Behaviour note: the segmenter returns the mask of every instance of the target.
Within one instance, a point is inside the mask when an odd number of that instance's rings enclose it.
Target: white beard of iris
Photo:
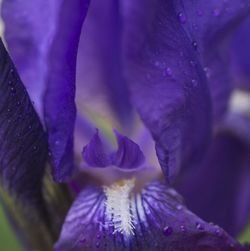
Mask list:
[[[134,235],[134,230],[135,228],[133,216],[131,210],[133,207],[134,200],[131,200],[131,193],[135,185],[135,179],[130,179],[128,180],[122,180],[115,183],[110,186],[104,186],[103,189],[106,197],[105,204],[106,209],[105,213],[106,217],[106,223],[110,226],[114,227],[114,233],[120,233],[127,237]]]

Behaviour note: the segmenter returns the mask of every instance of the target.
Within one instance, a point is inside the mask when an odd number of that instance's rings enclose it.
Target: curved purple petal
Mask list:
[[[250,5],[248,0],[236,0],[226,1],[222,0],[200,1],[193,1],[189,0],[185,1],[180,0],[174,1],[176,11],[179,21],[187,33],[190,39],[196,45],[203,67],[208,79],[213,105],[213,117],[215,123],[220,122],[222,117],[227,110],[228,105],[228,101],[232,87],[229,63],[230,45],[228,39],[229,37],[244,18],[250,14]]]
[[[159,160],[166,177],[171,178],[175,176],[179,168],[185,164],[187,166],[201,158],[203,152],[210,138],[211,122],[210,96],[204,72],[198,60],[196,48],[185,32],[176,15],[172,1],[158,1],[157,4],[149,1],[138,1],[137,5],[132,5],[125,9],[125,21],[130,20],[125,29],[126,34],[125,47],[125,55],[127,70],[126,75],[129,81],[134,103],[146,125],[150,130],[156,142],[156,149]],[[140,7],[145,5],[145,8]]]
[[[90,6],[81,37],[79,46],[79,50],[77,72],[77,87],[79,91],[77,100],[80,106],[86,105],[86,101],[95,105],[100,102],[100,100],[105,99],[105,103],[109,104],[111,109],[119,119],[122,126],[127,127],[131,126],[131,122],[130,120],[132,115],[127,86],[123,75],[122,68],[121,52],[122,42],[122,24],[121,22],[119,1],[113,0],[107,0],[104,2],[93,1]]]
[[[105,151],[104,146],[99,136],[99,133],[97,129],[95,134],[90,141],[83,149],[83,150],[82,154],[83,158],[88,165],[92,167],[105,167],[112,164],[108,154]]]
[[[0,43],[0,128],[0,172],[3,185],[18,197],[24,200],[29,200],[30,204],[38,202],[41,198],[42,179],[45,168],[45,164],[47,157],[47,139],[37,115],[33,107],[25,88],[22,83],[16,70],[1,40]]]
[[[97,250],[110,251],[117,250],[154,251],[158,250],[167,251],[187,250],[198,251],[227,251],[250,250],[240,245],[219,227],[214,225],[208,224],[192,213],[182,204],[182,200],[174,190],[168,188],[163,184],[159,182],[154,182],[143,189],[140,193],[132,194],[130,198],[125,196],[132,191],[128,189],[131,184],[128,180],[126,184],[108,187],[100,188],[89,187],[82,191],[72,206],[65,220],[60,237],[55,246],[55,251],[64,250],[73,251],[88,250],[94,251]]]
[[[125,169],[133,169],[138,167],[142,165],[145,160],[145,157],[139,146],[134,142],[127,137],[122,135],[118,132],[114,130],[118,145],[118,150],[114,153],[113,158],[113,165]]]
[[[62,1],[58,15],[59,19],[57,23],[54,39],[49,54],[49,70],[47,82],[47,88],[45,98],[45,119],[48,130],[49,141],[53,170],[52,170],[55,181],[62,181],[71,175],[74,166],[73,161],[73,133],[76,114],[76,109],[74,100],[75,96],[75,82],[76,60],[79,38],[80,38],[81,28],[88,8],[89,0],[85,0],[69,1],[66,0]]]
[[[33,1],[11,0],[13,1],[4,0],[2,4],[2,16],[4,23],[4,36],[11,56],[24,83],[37,111],[42,115],[42,97],[45,85],[45,79],[47,71],[47,55],[50,42],[50,39],[55,20],[55,1],[47,1],[41,0]]]
[[[194,172],[190,172],[183,176],[177,184],[178,189],[185,198],[190,209],[206,220],[214,222],[222,227],[231,234],[235,236],[241,232],[250,217],[249,207],[250,209],[250,161],[249,163],[250,145],[248,140],[248,144],[231,132],[224,132],[219,133],[216,137],[207,154],[202,165]]]

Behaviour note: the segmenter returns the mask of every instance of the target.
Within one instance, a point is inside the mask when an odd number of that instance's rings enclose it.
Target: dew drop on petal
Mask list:
[[[193,86],[196,87],[197,87],[198,83],[197,80],[193,79],[191,81]]]
[[[170,236],[173,232],[173,231],[172,227],[168,226],[166,226],[163,230],[164,235],[166,236]]]
[[[163,76],[170,76],[170,78],[173,74],[172,69],[168,67],[163,71]]]
[[[178,205],[177,205],[176,209],[178,210],[182,210],[183,208],[184,207],[180,204]]]
[[[197,10],[197,14],[200,18],[203,14],[202,10]]]
[[[199,230],[204,230],[203,226],[199,223],[196,223],[196,228]]]
[[[193,41],[192,44],[193,47],[196,51],[198,49],[198,45],[196,41]]]
[[[213,15],[216,17],[220,15],[220,10],[217,8],[216,7],[213,11]]]
[[[16,89],[13,87],[11,87],[10,90],[12,94],[15,94],[16,93]]]
[[[180,12],[178,14],[178,18],[180,22],[180,23],[185,24],[187,20],[186,21],[186,17],[184,13]]]
[[[186,227],[183,225],[181,225],[180,228],[181,232],[184,232],[182,233],[186,232]]]

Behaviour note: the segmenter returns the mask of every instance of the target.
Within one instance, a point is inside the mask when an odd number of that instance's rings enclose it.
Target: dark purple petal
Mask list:
[[[41,193],[42,181],[47,155],[47,140],[41,124],[37,115],[32,105],[28,95],[10,58],[1,40],[0,43],[0,115],[0,172],[2,181],[4,186],[22,199],[26,200],[28,199],[31,203],[35,203],[41,199]]]
[[[250,152],[250,144],[243,141],[237,135],[233,134],[233,130],[225,132],[221,132],[217,135],[206,156],[203,163],[198,169],[188,173],[182,177],[177,185],[178,189],[184,197],[190,209],[206,220],[214,222],[222,227],[231,234],[235,236],[241,232],[250,217],[250,193],[250,164],[249,160]]]
[[[54,38],[49,55],[49,69],[46,94],[45,99],[45,116],[49,139],[49,145],[52,157],[53,173],[55,181],[62,181],[71,175],[74,166],[73,161],[73,133],[76,114],[76,109],[74,100],[75,96],[75,82],[76,60],[79,38],[80,38],[81,28],[88,8],[89,0],[84,0],[70,1],[64,0],[60,6],[59,17]]]
[[[192,213],[182,204],[182,200],[174,190],[167,188],[164,184],[157,182],[152,183],[145,188],[140,193],[134,194],[132,191],[132,196],[128,198],[125,192],[131,181],[127,181],[126,185],[118,185],[114,188],[85,188],[75,201],[68,214],[64,223],[60,237],[55,246],[55,251],[68,250],[87,250],[96,251],[94,250],[111,251],[117,250],[152,251],[160,250],[165,251],[189,250],[196,251],[217,251],[250,250],[241,246],[219,227],[214,225],[208,224]],[[117,191],[110,192],[109,189],[117,189]],[[119,193],[120,188],[124,193]],[[130,232],[125,228],[129,227]],[[113,205],[113,209],[109,207]]]
[[[145,160],[145,157],[139,146],[134,142],[127,137],[122,135],[115,130],[114,131],[118,145],[118,149],[115,154],[114,152],[113,159],[113,165],[126,169],[133,169],[138,167],[142,165]]]
[[[228,38],[243,19],[250,14],[250,4],[248,0],[234,0],[226,1],[222,0],[200,1],[196,1],[186,0],[188,1],[177,0],[175,3],[176,14],[180,22],[187,33],[191,41],[195,42],[203,67],[208,79],[213,105],[213,114],[214,122],[220,122],[222,117],[227,110],[228,100],[230,96],[230,92],[232,87],[232,81],[229,69],[229,53],[230,45]]]
[[[95,134],[90,141],[83,149],[83,150],[82,154],[83,158],[88,165],[92,167],[105,167],[109,165],[111,165],[111,160],[109,156],[105,151],[104,146],[99,136],[99,133],[97,129]]]
[[[82,34],[80,41],[79,50],[77,72],[77,79],[78,97],[77,99],[79,104],[86,105],[86,100],[94,104],[99,102],[105,98],[105,102],[110,105],[110,107],[121,122],[121,126],[125,127],[131,126],[131,121],[130,121],[132,113],[128,95],[128,89],[122,72],[121,49],[122,26],[119,8],[119,1],[113,0],[107,0],[104,2],[93,1],[90,6],[88,14],[84,23]]]
[[[47,71],[47,56],[50,40],[51,33],[54,25],[55,13],[55,3],[58,1],[49,1],[39,0],[33,1],[11,0],[4,0],[2,6],[2,16],[4,23],[4,36],[11,56],[24,83],[37,111],[42,115],[42,96],[45,85],[45,79]]]
[[[233,36],[232,47],[233,68],[235,76],[235,86],[243,89],[250,90],[250,59],[249,61],[250,55],[250,18],[247,18],[235,33]]]
[[[156,148],[158,157],[166,177],[174,177],[181,166],[190,164],[197,161],[202,155],[210,138],[211,122],[210,96],[204,72],[198,60],[197,56],[196,48],[183,29],[182,25],[177,18],[172,1],[158,1],[157,4],[149,1],[138,1],[137,5],[131,4],[130,8],[125,9],[125,21],[129,22],[125,28],[125,54],[127,70],[126,75],[129,81],[134,103],[138,110],[143,120],[151,132],[156,142]]]

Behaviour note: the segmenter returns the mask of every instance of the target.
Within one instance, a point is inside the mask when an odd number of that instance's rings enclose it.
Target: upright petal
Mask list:
[[[4,36],[11,56],[24,83],[37,111],[42,115],[42,97],[45,86],[45,81],[47,70],[47,55],[55,19],[55,3],[58,1],[47,1],[41,0],[33,1],[11,0],[13,1],[3,0],[2,7],[2,16],[5,28],[4,31]]]
[[[121,125],[125,128],[131,126],[130,118],[132,114],[131,110],[131,106],[129,101],[128,90],[123,74],[122,69],[121,53],[122,25],[120,13],[119,1],[115,0],[106,0],[105,2],[101,1],[93,1],[90,6],[87,18],[84,24],[80,41],[77,71],[77,86],[78,90],[77,97],[77,101],[79,105],[79,109],[81,112],[81,106],[86,107],[86,102],[93,110],[97,105],[103,101],[116,116]],[[104,110],[102,105],[100,109]]]
[[[229,35],[231,35],[235,29],[246,16],[250,14],[250,4],[248,0],[231,0],[229,1],[219,0],[204,1],[206,0],[196,1],[188,0],[186,1],[178,0],[173,2],[175,3],[176,14],[180,22],[191,40],[196,45],[203,67],[208,79],[213,105],[213,114],[214,122],[216,123],[220,122],[228,107],[228,101],[232,87],[232,82],[230,69],[229,65],[230,59],[229,57],[230,51]]]
[[[45,98],[45,116],[46,124],[48,129],[49,143],[53,168],[53,175],[55,180],[60,182],[69,177],[73,170],[73,133],[76,113],[76,109],[74,100],[75,96],[75,84],[76,60],[79,38],[80,38],[81,28],[88,8],[89,0],[81,0],[71,1],[63,0],[61,3],[54,39],[49,54],[49,72],[47,82],[47,88]]]
[[[27,93],[11,60],[1,40],[0,42],[0,114],[0,172],[3,185],[17,196],[24,200],[29,200],[30,204],[39,202],[41,198],[41,194],[42,178],[44,173],[46,158],[47,160],[47,140],[41,124]]]
[[[145,160],[145,157],[139,146],[137,144],[127,137],[122,135],[115,130],[114,132],[116,136],[118,144],[118,150],[114,153],[113,158],[113,165],[117,166],[124,169],[133,169],[138,167],[142,165]]]
[[[88,165],[92,167],[105,167],[109,165],[111,165],[111,160],[109,156],[106,152],[104,148],[104,146],[99,136],[99,134],[98,129],[95,134],[87,145],[83,148],[83,153],[82,151],[83,158]]]
[[[127,2],[124,8],[125,36],[124,46],[125,50],[125,61],[127,73],[126,75],[129,81],[134,103],[146,125],[150,130],[156,142],[156,149],[159,160],[166,177],[171,178],[175,176],[181,166],[191,164],[200,158],[210,138],[211,122],[210,98],[205,75],[203,70],[199,62],[195,44],[188,37],[178,19],[172,1],[150,1]]]
[[[205,222],[189,211],[182,203],[180,196],[173,190],[168,188],[163,184],[159,182],[153,182],[146,187],[140,192],[136,193],[132,192],[131,197],[126,193],[131,192],[131,181],[126,181],[128,182],[101,189],[93,187],[86,188],[81,193],[73,204],[66,218],[60,237],[55,246],[55,251],[64,250],[72,250],[76,251],[80,250],[93,251],[97,250],[110,251],[118,250],[122,251],[129,250],[139,251],[143,250],[148,251],[154,251],[158,250],[167,251],[187,250],[198,251],[227,251],[250,250],[241,246],[219,227]]]

